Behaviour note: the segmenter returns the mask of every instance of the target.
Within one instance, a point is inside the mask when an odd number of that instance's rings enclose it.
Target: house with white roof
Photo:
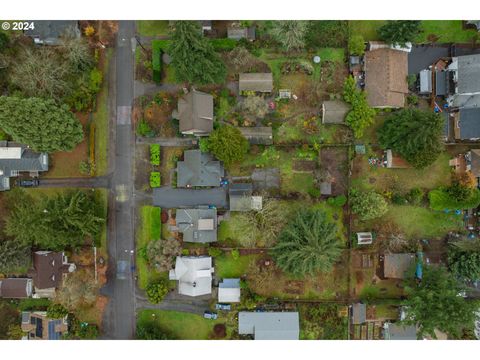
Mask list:
[[[240,279],[237,278],[233,279],[225,279],[219,284],[218,293],[218,303],[239,303],[241,294],[240,289]]]
[[[214,269],[212,266],[212,258],[207,256],[183,256],[176,258],[175,268],[169,271],[169,280],[178,280],[178,290],[179,294],[193,297],[198,296],[211,294],[212,288],[212,274],[214,273]]]

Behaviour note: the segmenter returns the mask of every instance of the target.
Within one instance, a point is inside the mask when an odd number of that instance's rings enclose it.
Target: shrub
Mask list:
[[[155,134],[153,130],[148,123],[148,122],[143,119],[138,123],[136,131],[139,136],[153,137]]]
[[[407,98],[407,104],[410,105],[417,105],[419,101],[418,96],[414,95],[408,95]]]
[[[168,292],[169,291],[167,282],[165,281],[161,281],[154,283],[150,283],[146,288],[146,293],[148,301],[153,304],[157,304],[161,302]]]
[[[405,196],[401,194],[395,193],[392,197],[392,203],[398,205],[406,205],[408,202]]]
[[[470,196],[466,199],[462,201],[458,201],[458,199],[452,197],[448,191],[443,188],[439,188],[429,192],[428,196],[430,203],[430,207],[434,210],[442,211],[445,210],[468,209],[475,208],[480,205],[480,191],[477,189],[473,189]]]
[[[237,249],[233,249],[231,252],[232,259],[236,261],[237,260],[239,259],[240,255],[239,250]]]
[[[153,79],[157,84],[160,83],[161,79],[161,75],[162,55],[162,50],[158,42],[152,42],[152,63],[153,75]]]
[[[158,144],[151,144],[150,147],[150,162],[151,164],[156,166],[160,165],[160,145]]]
[[[160,172],[151,172],[150,175],[150,187],[153,188],[157,188],[161,186],[161,183]]]
[[[199,141],[199,148],[201,152],[209,152],[209,144],[208,137],[201,137]]]
[[[47,316],[53,319],[61,319],[68,315],[68,311],[63,305],[59,304],[52,304],[48,307],[47,312]]]
[[[352,76],[349,76],[344,83],[343,96],[344,100],[351,105],[352,108],[344,121],[349,125],[353,132],[355,137],[358,138],[362,137],[365,129],[371,125],[376,114],[376,111],[368,105],[365,93],[357,88],[355,80]]]
[[[222,251],[221,249],[213,247],[210,247],[208,250],[208,252],[209,256],[213,257],[217,257],[221,256],[223,252]]]
[[[365,43],[364,39],[362,35],[353,35],[349,38],[348,45],[348,50],[350,54],[355,55],[363,55],[365,51]]]
[[[208,142],[208,148],[216,158],[224,162],[225,167],[230,167],[234,162],[238,162],[243,160],[249,148],[249,144],[245,137],[242,134],[239,129],[232,126],[221,126],[210,134]]]
[[[46,311],[51,304],[51,303],[50,299],[44,298],[30,298],[26,299],[21,299],[18,305],[18,310],[21,311],[33,311],[31,310],[40,311]]]
[[[374,219],[380,217],[386,213],[388,209],[387,204],[383,196],[373,191],[361,192],[352,188],[350,198],[351,196],[351,208],[352,212],[358,215],[360,219],[364,221]]]
[[[210,42],[212,45],[215,51],[222,51],[220,52],[226,51],[230,51],[234,49],[237,45],[238,44],[236,40],[228,38],[221,38],[217,39],[211,39]]]
[[[313,198],[318,198],[321,196],[321,192],[320,189],[316,188],[311,188],[308,190],[308,194]],[[327,201],[327,203],[329,199],[330,201],[330,197]]]
[[[346,204],[347,200],[346,196],[344,195],[340,195],[336,197],[331,197],[327,199],[327,203],[332,206],[339,207],[339,208],[344,206]]]
[[[419,188],[417,186],[416,188],[412,188],[406,197],[409,203],[410,203],[413,205],[419,205],[422,201],[424,196],[424,192]]]

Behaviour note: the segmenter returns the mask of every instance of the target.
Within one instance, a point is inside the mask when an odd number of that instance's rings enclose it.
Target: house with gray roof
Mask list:
[[[351,305],[351,318],[352,324],[359,325],[357,324],[362,324],[366,322],[366,304],[358,303]]]
[[[240,283],[240,279],[236,278],[232,279],[225,279],[219,284],[218,293],[218,303],[239,303],[241,296]]]
[[[238,128],[244,137],[248,140],[250,144],[255,145],[273,145],[273,133],[271,127],[265,127],[261,126],[259,127],[240,127]]]
[[[243,27],[238,24],[234,23],[229,27],[227,29],[227,37],[230,39],[239,40],[244,38],[250,41],[254,41],[256,37],[256,27],[254,26],[247,27]]]
[[[10,190],[10,178],[18,176],[21,173],[29,173],[30,176],[37,177],[40,172],[44,172],[48,170],[49,161],[48,160],[48,154],[44,153],[38,153],[33,151],[24,145],[13,142],[5,141],[0,141],[0,191]]]
[[[263,205],[263,201],[262,196],[253,196],[253,184],[249,183],[238,183],[236,184],[230,184],[229,189],[229,193],[230,211],[240,211],[261,210]]]
[[[476,54],[472,55],[453,57],[448,69],[450,73],[450,82],[453,83],[450,89],[451,94],[447,99],[449,106],[455,108],[467,109],[478,108],[480,107],[480,54]]]
[[[458,112],[450,113],[453,115],[454,129],[454,135],[455,139],[460,140],[480,140],[480,108],[460,108]]]
[[[183,235],[183,242],[204,243],[217,242],[217,212],[216,208],[207,208],[185,209],[176,209],[176,227]]]
[[[188,150],[184,152],[184,161],[177,161],[177,187],[184,187],[188,188],[193,187],[216,187],[220,186],[221,180],[225,173],[223,166],[220,161],[215,160],[210,154],[201,152],[200,150]]]
[[[414,325],[407,325],[392,323],[384,323],[384,340],[417,340],[417,327]]]
[[[324,101],[322,105],[322,123],[327,124],[345,124],[345,118],[350,110],[350,106],[343,101],[335,100],[330,101]]]
[[[24,34],[32,38],[35,44],[42,45],[50,45],[54,46],[62,44],[62,38],[69,37],[80,38],[81,34],[78,23],[78,21],[70,20],[35,20],[33,29],[24,30]]]
[[[300,331],[299,324],[299,312],[239,312],[238,317],[239,327],[237,332],[241,335],[253,335],[255,340],[298,340]]]
[[[32,279],[24,278],[5,278],[0,280],[0,298],[6,298],[17,299],[28,298],[32,296],[33,286]]]
[[[213,117],[214,113],[213,96],[193,89],[191,91],[178,100],[177,109],[172,113],[172,117],[179,120],[179,129],[182,134],[200,136],[207,136],[213,129]]]
[[[467,161],[466,169],[471,172],[473,176],[477,178],[477,182],[480,177],[480,149],[470,149],[472,150],[468,151],[465,157]]]
[[[239,76],[239,92],[241,93],[245,91],[251,91],[263,93],[271,93],[273,89],[273,78],[272,73],[240,73]]]
[[[180,256],[176,258],[175,268],[169,271],[169,280],[178,280],[178,290],[179,294],[193,297],[211,294],[212,286],[212,282],[214,270],[212,266],[212,258],[207,256]]]

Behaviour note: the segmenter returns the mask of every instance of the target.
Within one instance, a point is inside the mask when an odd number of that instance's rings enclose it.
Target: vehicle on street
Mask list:
[[[118,262],[117,260],[116,276],[118,280],[126,280],[128,276],[129,267],[129,262],[125,260],[119,260]]]

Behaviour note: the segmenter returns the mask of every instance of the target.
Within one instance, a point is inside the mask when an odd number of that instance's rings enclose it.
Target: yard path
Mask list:
[[[151,138],[145,137],[137,137],[136,144],[158,144],[164,147],[174,147],[193,146],[197,145],[198,141],[197,139],[189,138],[175,138],[155,137]]]
[[[136,301],[136,305],[137,311],[148,309],[151,310],[166,310],[191,313],[203,315],[204,311],[209,309],[209,300],[211,299],[210,295],[193,298],[181,295],[179,295],[176,291],[168,293],[164,300],[158,304],[151,304],[144,295],[143,291],[137,288]]]
[[[112,175],[95,177],[75,178],[41,178],[39,182],[39,187],[44,188],[102,188],[109,188],[110,186]]]

